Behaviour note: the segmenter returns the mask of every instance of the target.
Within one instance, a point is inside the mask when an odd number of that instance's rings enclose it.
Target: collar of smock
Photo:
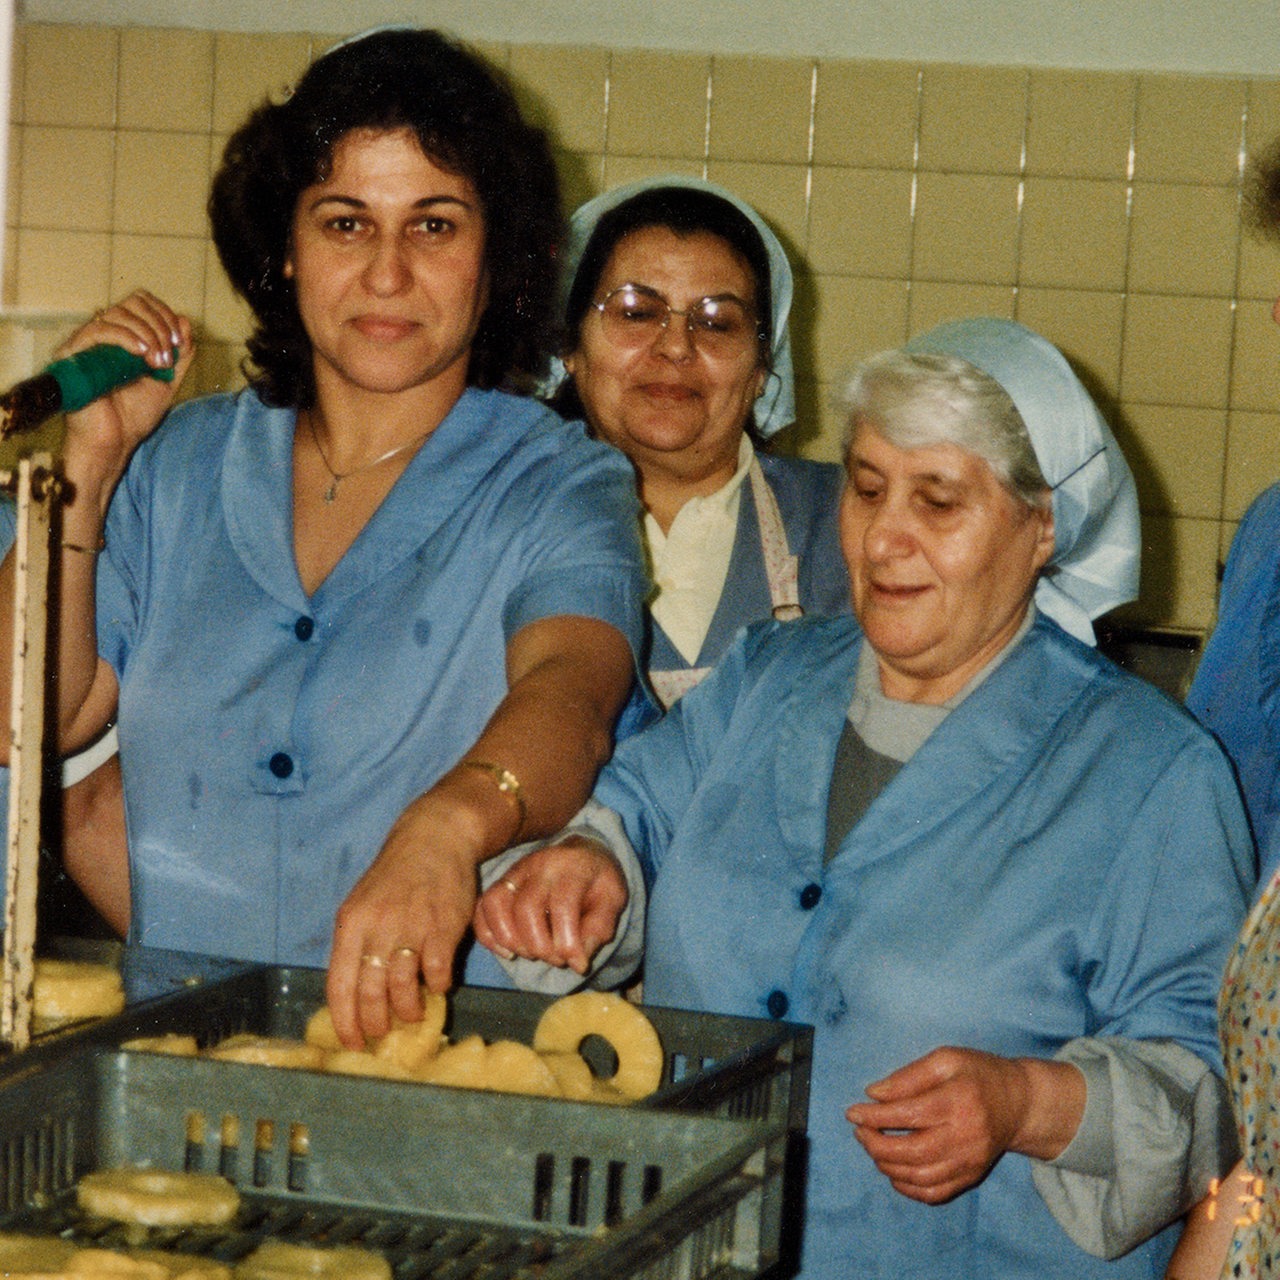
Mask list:
[[[1112,432],[1064,356],[1050,342],[1015,322],[993,318],[975,318],[944,324],[909,342],[907,350],[955,355],[991,376],[1009,394],[1026,425],[1040,468],[1051,488],[1055,529],[1055,551],[1036,588],[1036,606],[1071,634],[1092,645],[1095,641],[1091,620],[1137,596],[1141,545],[1138,501],[1132,475]]]
[[[765,388],[753,407],[756,428],[762,439],[772,436],[795,421],[794,375],[789,326],[789,317],[793,296],[793,278],[790,263],[778,237],[752,207],[729,191],[706,180],[669,173],[620,186],[581,205],[571,217],[566,241],[558,297],[562,316],[584,249],[602,216],[637,195],[656,188],[676,187],[700,190],[724,199],[747,217],[762,237],[769,263],[772,308],[770,317],[771,367]],[[541,393],[550,397],[568,376],[560,359],[552,358],[550,375],[543,385]]]

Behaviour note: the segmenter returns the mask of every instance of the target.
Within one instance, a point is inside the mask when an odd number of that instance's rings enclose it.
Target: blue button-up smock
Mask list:
[[[522,626],[556,615],[584,615],[616,626],[638,652],[645,582],[633,479],[626,459],[530,400],[469,389],[421,448],[350,549],[312,596],[304,594],[295,568],[290,513],[294,411],[267,409],[252,391],[183,404],[139,447],[111,503],[98,579],[98,648],[120,678],[119,728],[130,848],[135,942],[278,963],[323,965],[328,957],[336,909],[378,852],[396,816],[464,755],[506,693],[505,648]]]
[[[1219,737],[1236,766],[1263,861],[1260,883],[1265,886],[1280,865],[1280,553],[1280,484],[1265,491],[1253,503],[1233,539],[1222,586],[1217,625],[1207,645],[1187,697],[1188,707]]]
[[[645,997],[655,1004],[812,1023],[815,1027],[803,1280],[937,1280],[938,1276],[1078,1280],[1161,1275],[1174,1240],[1169,1230],[1111,1262],[1084,1253],[1058,1225],[1034,1186],[1030,1159],[1005,1154],[982,1183],[943,1206],[922,1205],[897,1193],[856,1142],[843,1110],[873,1082],[943,1044],[1046,1059],[1078,1037],[1171,1039],[1220,1069],[1214,1004],[1226,955],[1243,915],[1253,858],[1249,833],[1229,765],[1208,734],[1157,690],[1126,674],[1041,615],[1021,643],[950,714],[872,804],[829,862],[823,862],[826,813],[835,752],[854,688],[862,635],[853,618],[763,624],[745,631],[712,674],[652,729],[622,744],[598,783],[594,798],[618,813],[651,883],[645,959]]]

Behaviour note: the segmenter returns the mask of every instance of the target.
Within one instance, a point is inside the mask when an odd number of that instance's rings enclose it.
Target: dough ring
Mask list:
[[[36,959],[34,968],[33,1017],[47,1024],[113,1015],[124,1009],[125,997],[119,971],[110,965],[52,959]]]
[[[357,1247],[314,1248],[271,1239],[266,1241],[234,1267],[235,1280],[379,1280],[391,1280],[392,1272],[389,1263],[379,1254]]]
[[[419,1022],[406,1022],[394,1017],[392,1028],[373,1047],[374,1056],[392,1063],[403,1071],[416,1075],[423,1071],[440,1050],[447,1011],[447,998],[442,994],[423,993],[423,1016]]]
[[[242,1033],[230,1036],[205,1052],[205,1056],[217,1060],[278,1067],[323,1069],[326,1052],[318,1046],[301,1041]]]
[[[481,1087],[499,1091],[551,1097],[561,1097],[561,1090],[556,1076],[541,1055],[527,1045],[512,1040],[498,1040],[486,1047]]]
[[[657,1033],[642,1011],[619,994],[583,991],[562,998],[549,1005],[540,1018],[533,1039],[533,1048],[541,1053],[575,1053],[587,1037],[595,1035],[607,1040],[617,1057],[617,1071],[605,1082],[631,1100],[642,1098],[655,1091],[661,1082],[665,1059]]]
[[[77,1186],[77,1203],[86,1214],[146,1226],[226,1225],[235,1217],[240,1201],[239,1193],[227,1180],[217,1175],[175,1172],[135,1168],[118,1168],[92,1172],[81,1178]]]
[[[405,1071],[390,1060],[376,1057],[367,1051],[343,1049],[327,1054],[323,1068],[330,1073],[398,1080],[415,1080],[421,1077]]]
[[[121,1049],[167,1054],[175,1056],[196,1056],[199,1052],[196,1036],[175,1032],[168,1032],[148,1037],[139,1037],[122,1043]]]
[[[303,1037],[305,1042],[319,1047],[327,1052],[344,1050],[345,1047],[337,1035],[329,1008],[326,1004],[315,1011],[308,1020]]]

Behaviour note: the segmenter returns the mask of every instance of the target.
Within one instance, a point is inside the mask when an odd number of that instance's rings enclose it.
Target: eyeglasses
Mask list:
[[[657,292],[647,287],[628,283],[613,289],[600,301],[589,305],[601,315],[603,331],[608,340],[619,346],[640,346],[650,344],[666,329],[672,316],[682,316],[690,342],[709,355],[729,355],[738,353],[760,340],[761,336],[753,307],[733,295],[702,298],[683,310],[674,308]]]

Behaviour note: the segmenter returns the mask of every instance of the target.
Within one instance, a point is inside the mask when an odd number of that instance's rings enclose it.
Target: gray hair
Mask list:
[[[867,418],[888,442],[901,450],[953,444],[985,461],[1006,489],[1027,506],[1042,509],[1049,505],[1048,484],[1043,475],[1022,416],[1004,388],[989,375],[957,356],[897,349],[870,357],[855,368],[837,402],[847,422],[843,450],[846,456],[859,418]]]

